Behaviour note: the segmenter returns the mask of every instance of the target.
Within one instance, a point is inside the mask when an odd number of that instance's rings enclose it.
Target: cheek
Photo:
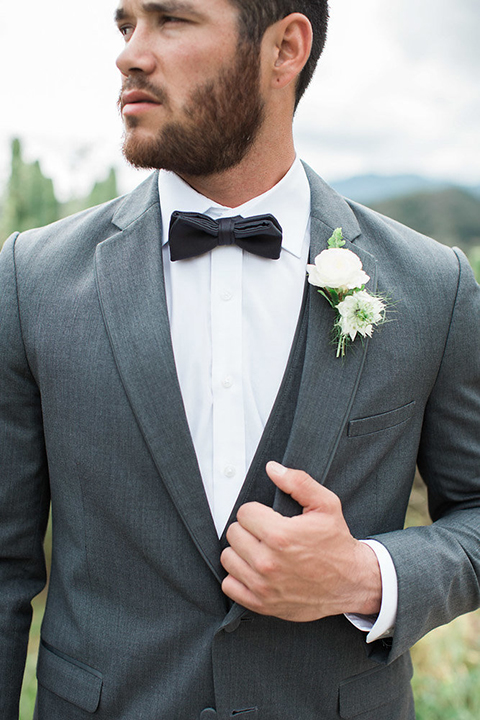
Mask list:
[[[198,38],[194,39],[189,34],[182,42],[177,44],[174,52],[169,52],[169,48],[164,46],[158,51],[158,65],[165,81],[169,86],[170,93],[188,94],[196,87],[202,85],[210,79],[216,78],[221,71],[234,65],[236,57],[236,38],[228,42],[228,35],[222,42],[218,39],[220,32],[204,42],[199,42]]]

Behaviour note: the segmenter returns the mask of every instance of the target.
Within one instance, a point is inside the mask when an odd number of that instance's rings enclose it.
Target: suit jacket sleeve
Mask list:
[[[394,637],[391,647],[379,640],[370,651],[381,660],[391,662],[436,626],[447,623],[460,614],[475,610],[480,603],[480,289],[463,253],[456,251],[459,265],[458,286],[442,361],[426,407],[417,464],[428,488],[429,510],[434,524],[375,536],[389,551],[394,561],[398,577],[398,611]]]
[[[16,237],[12,236],[5,244],[0,257],[0,356],[2,363],[0,371],[0,717],[6,720],[15,720],[18,716],[18,704],[24,668],[29,629],[31,620],[31,599],[45,586],[46,578],[43,550],[43,542],[48,515],[49,499],[40,394],[29,367],[23,344],[16,285],[14,250]]]

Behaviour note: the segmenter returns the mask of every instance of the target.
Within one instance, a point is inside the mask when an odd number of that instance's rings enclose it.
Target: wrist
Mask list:
[[[357,540],[355,548],[355,565],[356,583],[357,587],[355,597],[355,609],[350,610],[353,613],[363,615],[376,615],[380,612],[382,600],[382,578],[379,563],[375,552],[370,546]]]

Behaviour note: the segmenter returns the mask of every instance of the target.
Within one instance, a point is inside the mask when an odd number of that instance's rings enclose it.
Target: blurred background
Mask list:
[[[480,280],[480,9],[476,0],[342,0],[331,0],[331,21],[328,43],[314,80],[300,106],[294,123],[298,154],[341,193],[449,244],[464,248]],[[21,3],[3,3],[0,8],[0,57],[2,61],[0,144],[0,246],[10,232],[47,223],[88,206],[103,202],[136,186],[147,174],[128,167],[121,155],[122,128],[116,107],[120,78],[114,62],[124,43],[112,23],[116,0],[83,0],[79,4],[60,0],[25,0]],[[413,649],[415,667],[414,686],[419,720],[477,720],[480,715],[480,615],[476,612],[430,634]],[[31,720],[33,712],[35,657],[44,596],[35,601],[36,610],[19,720]],[[412,495],[408,524],[428,523],[423,485],[418,477]]]

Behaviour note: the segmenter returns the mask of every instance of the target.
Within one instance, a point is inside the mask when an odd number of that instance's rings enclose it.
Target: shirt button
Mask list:
[[[231,388],[233,384],[233,378],[230,376],[228,376],[223,379],[222,384],[224,388]]]
[[[232,293],[228,291],[225,291],[221,293],[221,299],[226,302],[232,300],[233,296],[233,294]]]
[[[236,472],[236,470],[234,466],[229,465],[225,467],[224,471],[224,475],[228,478],[232,478],[235,476]]]

